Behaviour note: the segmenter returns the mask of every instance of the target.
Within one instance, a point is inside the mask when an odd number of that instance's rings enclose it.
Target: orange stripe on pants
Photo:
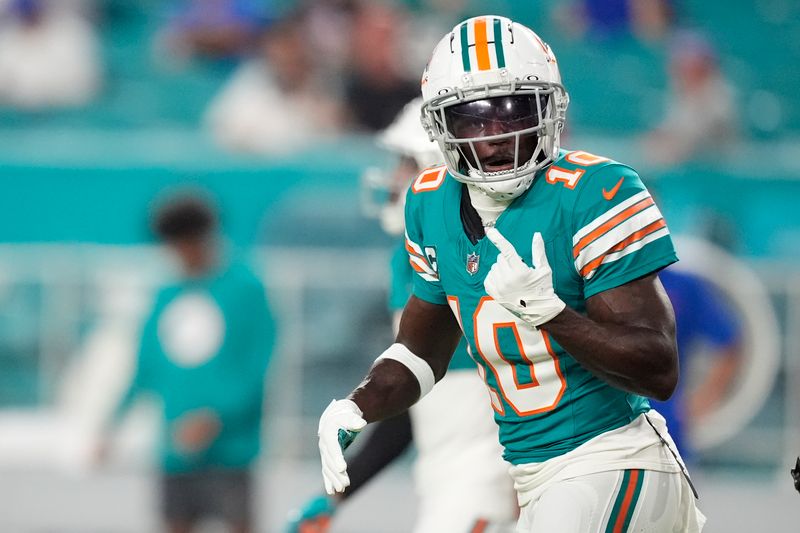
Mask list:
[[[634,493],[635,493],[639,475],[641,475],[641,470],[631,470],[631,473],[628,486],[616,521],[614,525],[613,533],[623,533],[622,529],[624,525]]]

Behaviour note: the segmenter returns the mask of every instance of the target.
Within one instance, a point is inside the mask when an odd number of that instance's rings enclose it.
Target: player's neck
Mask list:
[[[482,191],[472,185],[467,184],[467,189],[470,196],[471,203],[479,215],[484,226],[490,223],[494,223],[497,219],[510,204],[514,200],[501,200],[495,199],[489,196]]]

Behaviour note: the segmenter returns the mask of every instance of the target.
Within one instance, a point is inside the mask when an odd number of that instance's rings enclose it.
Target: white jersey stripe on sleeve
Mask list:
[[[426,273],[433,276],[436,276],[436,272],[422,259],[413,255],[409,255],[409,260],[413,269],[419,273]]]
[[[573,238],[573,245],[577,245],[581,239],[606,222],[629,207],[646,198],[651,197],[647,191],[641,191],[641,192],[625,200],[611,209],[610,209],[576,232]]]
[[[605,254],[613,247],[659,219],[662,219],[662,215],[657,207],[654,204],[635,214],[599,237],[583,248],[575,259],[575,268],[580,272],[589,263],[599,256]]]
[[[406,231],[405,235],[406,249],[410,252],[414,253],[421,257],[425,257],[420,246],[411,240]]]
[[[425,280],[431,282],[438,282],[439,278],[423,272],[417,272],[417,274]]]
[[[668,235],[670,233],[667,227],[662,227],[662,228],[631,244],[619,251],[606,255],[599,264],[605,264],[613,262],[641,249],[646,245],[658,239]],[[597,268],[593,268],[592,270],[584,274],[584,278],[588,280],[596,273]]]

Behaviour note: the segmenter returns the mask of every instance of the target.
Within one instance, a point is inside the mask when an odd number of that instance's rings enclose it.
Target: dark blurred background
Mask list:
[[[561,1],[412,0],[404,1],[328,0],[0,0],[0,530],[12,532],[154,531],[157,526],[156,502],[151,490],[153,417],[146,406],[129,417],[111,462],[99,467],[92,457],[94,440],[130,372],[141,322],[158,287],[175,277],[176,266],[156,245],[147,222],[156,201],[167,194],[200,189],[218,205],[226,246],[247,256],[268,289],[279,337],[267,380],[258,510],[260,531],[279,531],[288,509],[321,488],[316,457],[316,421],[327,402],[348,392],[391,338],[389,313],[385,305],[391,238],[361,212],[358,180],[365,167],[385,165],[390,156],[376,147],[374,137],[419,90],[420,74],[435,43],[460,19],[480,14],[504,15],[531,27],[554,49],[570,99],[564,147],[610,156],[636,168],[657,196],[686,264],[719,285],[744,323],[747,350],[733,387],[711,415],[693,426],[694,461],[710,532],[750,531],[772,515],[776,531],[790,531],[800,517],[788,470],[800,452],[800,68],[800,4],[791,0],[583,0]],[[414,506],[407,464],[400,464],[360,498],[365,502],[342,515],[342,531],[407,531]],[[694,365],[683,374],[691,382]]]

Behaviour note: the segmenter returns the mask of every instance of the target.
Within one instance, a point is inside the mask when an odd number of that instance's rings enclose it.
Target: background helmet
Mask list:
[[[564,125],[568,96],[562,84],[556,59],[550,48],[529,28],[500,16],[483,16],[469,19],[459,24],[438,43],[422,76],[423,123],[431,138],[438,142],[449,171],[459,181],[474,184],[491,196],[501,199],[514,198],[526,190],[536,172],[554,160],[558,155],[560,134]],[[484,168],[475,151],[475,143],[510,140],[514,141],[513,168],[496,172]],[[500,103],[508,115],[500,118],[504,129],[500,132],[479,127],[481,118],[491,121],[495,116],[480,117],[483,111]],[[473,120],[477,127],[455,128],[454,120]],[[520,150],[521,143],[534,143],[533,149]],[[484,103],[469,106],[470,101]]]
[[[389,168],[367,168],[361,176],[361,189],[362,209],[366,216],[379,218],[384,231],[393,235],[402,235],[404,230],[404,209],[405,191],[421,170],[444,162],[437,143],[431,140],[422,125],[421,120],[422,97],[419,97],[406,104],[403,109],[389,126],[378,135],[378,144],[395,155]]]
[[[421,118],[422,98],[418,97],[406,104],[403,109],[389,126],[379,134],[378,143],[391,152],[413,158],[421,170],[442,162],[442,154],[437,144],[430,139],[422,125]],[[409,182],[416,177],[410,175]]]

